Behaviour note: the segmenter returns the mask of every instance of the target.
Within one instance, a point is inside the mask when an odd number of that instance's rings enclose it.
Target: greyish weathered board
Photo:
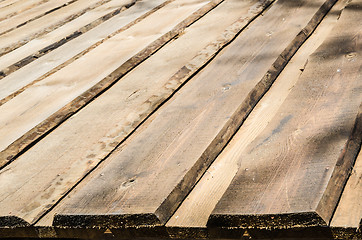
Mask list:
[[[362,25],[354,23],[362,21],[360,11],[361,1],[357,0],[348,5],[343,11],[339,20],[332,33],[310,58],[305,70],[274,118],[260,136],[250,144],[240,157],[239,170],[228,189],[215,208],[207,223],[211,227],[238,227],[285,228],[323,226],[327,226],[337,205],[340,196],[361,144],[362,120],[361,112],[362,92],[361,43]]]
[[[217,155],[222,149],[253,107],[268,89],[275,78],[299,46],[316,26],[334,1],[329,1],[323,6],[324,1],[312,1],[292,2],[283,0],[278,2],[252,24],[203,70],[182,88],[167,104],[162,107],[147,121],[116,151],[72,191],[53,222],[58,226],[98,226],[117,227],[147,225],[163,225],[168,219]]]

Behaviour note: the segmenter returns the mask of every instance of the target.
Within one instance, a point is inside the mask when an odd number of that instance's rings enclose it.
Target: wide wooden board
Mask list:
[[[337,21],[341,9],[345,7],[347,1],[339,1],[331,10],[311,36],[296,53],[284,69],[270,89],[255,107],[238,131],[228,144],[224,150],[213,163],[167,223],[167,227],[180,229],[177,234],[187,233],[188,234],[197,232],[206,227],[207,222],[210,215],[218,202],[227,189],[238,170],[238,165],[244,150],[265,128],[277,112],[280,106],[288,95],[299,77],[308,61],[308,57],[318,48],[329,34]],[[195,229],[193,231],[187,229]]]
[[[325,1],[299,2],[279,1],[252,24],[203,70],[175,94],[174,98],[162,107],[116,151],[94,171],[69,195],[59,213],[55,217],[54,224],[60,226],[106,226],[111,228],[146,225],[164,225],[181,202],[228,141],[253,107],[271,85],[267,85],[274,80],[270,72],[263,78],[272,65],[275,77],[285,62],[277,60],[281,54],[287,62],[297,47],[295,44],[289,45],[307,24]],[[313,28],[304,29],[307,35]]]
[[[240,157],[239,170],[228,189],[216,206],[208,222],[208,226],[213,227],[219,226],[230,227],[289,228],[300,227],[327,226],[337,205],[340,196],[361,144],[362,121],[360,104],[362,99],[361,63],[361,25],[354,24],[361,21],[361,15],[358,10],[361,2],[357,0],[348,5],[343,11],[339,21],[328,38],[310,58],[305,70],[274,118],[268,125],[261,135],[248,146]]]

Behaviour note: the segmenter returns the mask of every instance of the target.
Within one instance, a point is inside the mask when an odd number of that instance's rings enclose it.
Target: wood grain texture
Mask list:
[[[69,196],[59,214],[55,216],[54,224],[60,226],[105,226],[115,228],[127,226],[162,225],[166,222],[197,181],[222,149],[253,107],[270,86],[264,82],[274,80],[269,74],[266,80],[261,80],[272,64],[313,16],[323,3],[314,1],[312,5],[305,2],[291,3],[287,1],[279,1],[236,39],[202,71],[189,82],[175,95],[173,99],[161,108],[115,152],[84,181]]]
[[[0,153],[1,165],[5,164],[13,159],[23,149],[66,119],[114,83],[118,81],[121,77],[148,57],[177,35],[182,33],[184,29],[209,11],[223,0],[216,0],[211,2],[187,0],[179,0],[171,3],[148,17],[146,21],[142,21],[130,28],[115,35],[91,51],[55,73],[33,85],[13,99],[0,107],[0,112],[4,113],[1,123],[7,126],[0,130],[6,132],[7,138],[1,139],[1,148],[5,150]],[[20,106],[16,102],[24,102],[24,99],[28,99],[31,94],[32,103]],[[112,51],[113,55],[104,55],[107,51]],[[165,19],[166,15],[169,21],[159,21]],[[17,115],[16,122],[12,120]],[[153,28],[159,29],[156,33]],[[124,44],[119,44],[120,40]]]
[[[361,150],[353,168],[350,176],[345,187],[338,205],[330,224],[334,233],[340,238],[342,237],[352,239],[354,235],[357,235],[357,230],[360,226],[362,215],[362,181],[361,183],[362,175],[362,155]]]
[[[117,15],[134,4],[134,0],[114,0],[88,11],[83,15],[44,35],[32,40],[11,52],[0,57],[0,79],[1,79],[13,72],[59,47],[104,22]],[[88,36],[89,43],[91,44],[91,37]],[[112,24],[119,24],[115,22]]]
[[[30,152],[34,152],[33,157],[38,159],[42,158],[46,161],[53,161],[48,157],[51,152],[68,153],[60,155],[56,154],[51,157],[59,162],[72,161],[68,156],[73,156],[83,162],[93,161],[91,165],[84,167],[84,169],[91,169],[103,159],[154,111],[176,91],[198,70],[204,65],[226,44],[269,4],[270,2],[261,3],[257,1],[248,1],[230,0],[222,3],[198,21],[186,29],[181,36],[165,46],[128,74],[120,81],[73,117],[66,122],[17,160],[25,162],[32,161],[29,157]],[[38,222],[38,226],[48,226],[52,224],[54,214],[58,211],[58,206]],[[59,141],[63,143],[49,149],[49,142]],[[77,150],[71,147],[77,145]],[[40,182],[47,182],[43,178]],[[70,164],[61,164],[65,167]],[[166,62],[169,67],[164,67]],[[98,119],[100,115],[104,117]],[[88,139],[85,143],[84,139]]]
[[[76,60],[111,38],[128,29],[154,12],[161,7],[168,3],[163,0],[151,1],[140,1],[129,9],[119,14],[113,18],[103,23],[80,36],[76,35],[70,38],[76,38],[51,52],[45,51],[46,55],[36,60],[19,70],[0,80],[0,106],[12,99],[37,82],[41,81],[72,63]],[[61,35],[65,34],[62,27],[36,40],[40,40],[40,42],[52,40],[57,38]],[[34,42],[29,42],[30,46],[26,44],[22,47],[0,58],[1,63],[4,57],[6,64],[8,55],[16,54],[24,48],[28,50],[37,48],[31,44]],[[81,19],[87,15],[85,14],[77,19]],[[66,29],[70,29],[65,24]],[[37,53],[35,57],[38,58]]]
[[[61,0],[59,1],[46,1],[42,4],[36,4],[26,11],[11,17],[5,18],[7,17],[1,18],[0,16],[0,36],[15,29],[20,26],[22,26],[30,22],[46,15],[47,14],[60,8],[68,5],[74,2],[74,0]],[[25,2],[31,2],[29,1],[22,1]]]
[[[218,202],[227,189],[238,170],[238,165],[244,150],[265,128],[275,115],[297,81],[305,66],[309,57],[322,43],[330,33],[337,20],[339,13],[346,4],[345,0],[337,3],[323,20],[311,36],[303,45],[293,57],[277,79],[271,88],[255,107],[241,127],[221,154],[220,154],[174,214],[165,226],[171,227],[188,228],[205,228],[209,217]]]
[[[260,136],[249,145],[240,158],[239,171],[226,192],[216,206],[208,222],[208,226],[241,227],[279,228],[327,226],[331,218],[361,144],[361,110],[360,106],[362,98],[361,87],[361,69],[360,65],[361,51],[361,26],[353,23],[360,22],[361,16],[358,11],[361,1],[353,1],[344,10],[330,37],[324,42],[310,58],[305,70],[274,118]]]
[[[7,4],[7,5],[0,8],[0,21],[9,18],[13,16],[15,16],[20,13],[25,12],[30,9],[37,6],[37,5],[41,5],[44,3],[48,2],[48,0],[30,0],[28,1],[18,1],[11,4]]]
[[[139,79],[134,77],[126,80],[126,84],[121,84],[121,89],[117,88],[108,97],[102,98],[100,104],[96,104],[89,113],[85,111],[84,115],[64,124],[55,134],[50,136],[27,152],[17,161],[2,170],[0,174],[0,187],[2,192],[7,193],[0,197],[1,206],[0,213],[4,216],[11,215],[33,224],[54,204],[71,189],[76,182],[80,180],[93,168],[97,165],[99,161],[109,153],[115,146],[125,135],[125,131],[132,127],[133,123],[128,122],[138,116],[129,110],[137,107],[138,101],[133,102],[130,97],[135,90],[130,85],[142,86],[144,78],[147,77],[152,80],[151,76],[146,75]],[[155,26],[154,22],[161,17],[165,19],[170,18],[161,24],[173,24],[189,14],[202,7],[208,2],[192,1],[176,1],[156,14],[154,19],[149,18],[149,24]],[[170,51],[180,56],[180,62],[173,61],[181,66],[196,54],[198,50],[186,49],[197,36],[197,31],[193,31],[193,38],[189,39],[182,54],[182,49],[176,48],[180,52]],[[164,51],[163,55],[168,59],[161,59],[158,64],[162,66],[165,60],[171,61],[175,57]],[[119,92],[125,91],[128,87],[132,88],[123,94],[124,102],[117,100],[120,96]],[[208,43],[206,39],[200,41],[199,49],[203,47]],[[97,116],[109,114],[108,121]],[[176,69],[172,69],[167,73],[171,78]],[[191,52],[187,59],[182,57],[187,51]],[[91,119],[98,120],[88,125],[83,123],[91,121]],[[123,118],[126,123],[122,126],[118,125]],[[156,94],[159,89],[148,89]],[[127,107],[125,112],[119,112],[123,107]],[[212,32],[207,38],[214,38]],[[176,45],[182,47],[182,40]],[[163,81],[169,80],[167,76],[163,77]],[[148,74],[152,68],[148,66]],[[180,4],[186,7],[179,8]],[[25,175],[16,175],[21,172]],[[153,98],[151,93],[148,97]],[[104,106],[107,110],[102,111]],[[220,27],[219,31],[224,30]]]
[[[1,56],[23,45],[33,39],[57,28],[61,26],[65,23],[82,15],[89,10],[101,5],[102,4],[110,0],[78,0],[73,3],[67,6],[61,8],[40,18],[30,22],[11,31],[1,35],[0,42],[0,56]]]

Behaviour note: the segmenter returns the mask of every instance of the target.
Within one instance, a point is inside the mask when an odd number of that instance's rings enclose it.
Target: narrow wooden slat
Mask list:
[[[275,78],[269,74],[267,80],[260,80],[283,51],[313,16],[324,1],[302,2],[278,1],[275,5],[229,45],[227,49],[176,94],[173,100],[160,109],[123,145],[100,166],[72,192],[59,213],[55,217],[54,224],[60,226],[104,226],[115,228],[127,226],[164,225],[181,202],[228,141],[257,102],[269,88]],[[293,44],[283,55],[288,61],[293,52]]]
[[[1,35],[0,42],[0,56],[1,56],[23,45],[31,40],[48,32],[55,29],[60,26],[69,21],[78,17],[83,14],[87,11],[96,7],[110,0],[78,0],[68,6],[63,7],[53,12],[31,22],[25,25],[15,29],[10,32]]]
[[[209,227],[223,226],[228,227],[292,228],[300,227],[327,226],[330,220],[361,144],[362,121],[361,114],[362,87],[360,62],[361,56],[361,26],[354,23],[362,21],[359,11],[361,1],[357,0],[348,5],[343,11],[339,21],[328,38],[310,58],[302,75],[281,107],[261,135],[248,146],[240,158],[239,171],[229,187],[215,208],[208,222]]]
[[[67,166],[72,163],[65,163],[71,160],[74,165],[74,160],[66,156],[72,155],[83,164],[92,160],[92,164],[76,169],[83,169],[78,174],[91,169],[103,159],[150,114],[200,68],[239,32],[271,2],[260,3],[258,0],[245,2],[237,0],[230,0],[222,3],[205,16],[192,25],[178,38],[164,47],[127,75],[123,79],[77,114],[74,118],[70,119],[18,159],[19,165],[23,166],[25,162],[38,161],[42,160],[53,162],[53,157],[66,168],[62,171],[60,166],[55,173],[61,172],[62,178],[66,178]],[[48,226],[52,224],[53,217],[58,208],[58,206],[37,223],[38,226]],[[39,181],[47,185],[48,180],[44,178],[44,174],[38,173]],[[67,155],[55,155],[50,159],[49,154],[53,152],[67,152]],[[48,147],[55,139],[63,143],[50,148]],[[78,145],[77,149],[72,149],[72,145]],[[76,174],[71,174],[74,182]],[[167,62],[168,68],[164,67]],[[100,115],[104,116],[98,119]],[[85,143],[84,139],[88,139]]]
[[[207,171],[170,219],[166,226],[172,228],[182,228],[199,230],[199,228],[205,228],[209,217],[218,202],[227,189],[238,170],[238,165],[244,150],[263,130],[274,116],[297,81],[304,68],[309,56],[317,49],[329,34],[337,21],[338,16],[342,8],[346,5],[345,0],[337,3],[323,20],[316,30],[290,61],[271,88],[255,107],[244,123],[223,151],[213,163]]]
[[[114,143],[117,139],[106,141],[107,138],[116,138],[113,126],[117,127],[121,120],[131,121],[133,115],[126,112],[121,113],[120,118],[113,119],[112,111],[120,108],[116,105],[109,109],[110,113],[108,122],[114,125],[101,124],[102,120],[99,123],[99,129],[95,128],[93,134],[86,136],[92,144],[83,147],[80,152],[81,146],[74,148],[72,141],[59,144],[59,139],[54,142],[51,136],[68,138],[70,133],[73,136],[78,135],[81,128],[86,128],[90,126],[83,125],[85,120],[86,122],[99,116],[91,114],[79,119],[81,124],[78,130],[79,123],[74,123],[78,126],[74,129],[70,122],[70,128],[65,126],[67,130],[64,134],[62,129],[59,130],[60,135],[49,135],[49,138],[44,139],[45,148],[43,154],[39,153],[39,149],[36,145],[21,157],[19,162],[15,162],[2,170],[0,174],[0,186],[1,190],[4,194],[0,196],[0,200],[2,208],[0,211],[0,224],[9,225],[24,225],[19,219],[23,220],[30,223],[34,223],[54,204],[65,194],[72,188],[74,184],[78,181],[101,160],[97,157],[104,155],[114,147]],[[186,28],[191,22],[187,22],[191,19],[195,20],[195,15],[202,16],[199,11],[194,12],[199,8],[206,13],[214,3],[190,0],[176,0],[147,18],[148,21],[143,25],[140,23],[133,31],[146,33],[148,29],[153,32],[149,33],[153,39],[157,36],[180,21],[189,23],[182,27]],[[111,95],[111,100],[108,99],[107,104],[119,98],[119,89]],[[126,101],[131,101],[131,95],[136,90],[131,88],[129,92],[125,94]],[[82,137],[76,141],[80,144],[87,143]],[[131,85],[137,78],[132,77],[127,82]],[[168,74],[172,74],[178,69],[172,69]],[[192,36],[198,36],[195,30]],[[124,130],[126,131],[130,126],[126,125]],[[99,149],[99,156],[94,155]],[[36,167],[30,171],[29,166]],[[159,64],[164,65],[162,58]],[[119,133],[121,136],[123,132],[121,128]],[[86,130],[81,134],[85,134],[90,130]],[[7,219],[13,220],[12,222],[4,221]],[[187,58],[193,58],[192,50],[191,55]],[[51,154],[56,158],[50,159]],[[111,45],[113,50],[115,50],[114,45]],[[64,151],[69,152],[64,156]],[[130,48],[131,44],[125,44]],[[24,175],[18,175],[18,173],[24,173]],[[182,56],[181,51],[177,54]],[[154,34],[156,28],[158,33]],[[159,23],[158,28],[155,23]],[[103,55],[105,51],[100,51]],[[172,56],[167,57],[172,60]],[[181,56],[182,61],[186,61]],[[138,86],[143,84],[138,82]],[[152,94],[147,96],[152,98]],[[107,141],[107,146],[103,142]],[[59,146],[57,150],[53,148]],[[206,40],[200,40],[201,43]],[[168,54],[167,51],[162,54]],[[132,41],[136,42],[133,37]],[[115,57],[120,58],[117,54]],[[152,24],[153,28],[149,28]],[[177,31],[181,31],[178,27]],[[181,42],[178,46],[182,46]],[[68,168],[72,165],[71,169]]]
[[[35,60],[55,49],[61,46],[67,42],[99,25],[113,17],[117,16],[117,14],[126,8],[128,8],[134,4],[134,0],[114,0],[87,12],[81,16],[67,23],[55,30],[49,33],[35,39],[7,54],[0,57],[0,70],[1,68],[0,79],[1,79],[13,72]],[[99,32],[104,31],[108,28],[103,27],[97,31]],[[87,39],[90,45],[92,41],[89,35]],[[123,26],[115,22],[111,25],[115,24],[119,27]],[[147,9],[144,5],[143,9]]]
[[[22,92],[30,86],[63,68],[90,51],[107,40],[131,27],[136,23],[140,21],[164,5],[165,0],[159,0],[150,2],[141,1],[137,4],[107,21],[76,38],[53,51],[47,54],[47,47],[45,50],[46,55],[36,60],[24,67],[4,78],[0,80],[0,105],[2,105]],[[40,43],[54,40],[65,34],[62,27],[39,39]],[[13,51],[10,55],[14,54],[17,55],[18,50],[22,51],[24,47],[28,52],[37,47],[25,45],[22,47]],[[4,55],[5,63],[8,55]],[[35,45],[39,42],[36,39]],[[38,54],[34,57],[37,58]]]
[[[2,19],[0,17],[0,36],[16,28],[21,25],[24,25],[28,23],[33,20],[37,19],[55,10],[65,6],[74,2],[74,0],[60,0],[56,1],[49,1],[42,4],[36,5],[24,12],[20,13],[15,16],[11,17],[12,18]],[[28,1],[23,1],[26,2]]]
[[[338,238],[344,238],[353,239],[353,235],[357,235],[357,229],[359,228],[362,216],[362,181],[361,183],[362,175],[362,152],[360,152],[351,173],[336,210],[334,214],[330,225]]]

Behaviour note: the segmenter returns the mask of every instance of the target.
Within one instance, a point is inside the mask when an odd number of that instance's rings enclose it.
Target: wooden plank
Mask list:
[[[38,5],[40,5],[48,1],[49,0],[30,0],[26,1],[19,1],[12,3],[14,4],[9,4],[1,8],[0,9],[0,21],[11,17],[19,13],[21,13],[34,7]]]
[[[334,214],[330,225],[337,238],[342,239],[353,239],[353,235],[357,235],[357,230],[360,226],[362,215],[362,185],[361,181],[362,177],[362,152],[360,152],[351,173],[336,210]]]
[[[0,8],[6,7],[15,3],[16,2],[21,1],[19,0],[5,0],[0,3]]]
[[[0,198],[1,205],[4,209],[0,209],[0,226],[17,225],[26,225],[26,222],[33,224],[54,204],[72,188],[74,183],[82,179],[87,173],[91,169],[96,166],[99,161],[98,157],[115,147],[113,142],[110,138],[108,143],[105,139],[113,137],[114,131],[113,126],[117,126],[120,122],[120,118],[107,120],[114,125],[108,126],[99,122],[100,131],[93,131],[88,137],[93,139],[92,143],[88,147],[83,145],[82,151],[80,146],[75,149],[73,144],[59,144],[59,139],[54,142],[51,137],[60,135],[49,135],[45,142],[46,149],[51,150],[50,156],[48,150],[41,155],[37,144],[27,152],[17,161],[2,170],[0,176],[1,192],[5,193]],[[209,2],[182,0],[178,0],[171,3],[149,17],[144,25],[139,25],[133,31],[142,32],[146,29],[157,30],[157,35],[162,34],[163,28],[170,28],[178,22],[186,17],[184,21],[188,22],[184,27],[190,24],[189,19],[194,19],[195,15],[202,16],[199,11],[194,12],[199,8],[205,13],[209,11],[208,7],[214,6]],[[64,135],[62,128],[57,132],[63,137],[69,137],[68,134],[74,136],[78,134],[80,129],[66,127],[67,131]],[[121,120],[123,116],[126,122],[132,120],[132,113],[127,115],[127,111],[121,114]],[[70,154],[63,155],[65,153],[55,154],[54,149],[58,145],[60,146],[59,150],[63,149]],[[111,102],[119,97],[119,89],[111,95]],[[115,117],[112,111],[118,109],[118,105],[107,109],[110,111],[110,118]],[[128,98],[136,89],[131,89],[124,97],[130,102],[132,98]],[[89,125],[85,126],[83,122],[84,118],[81,118],[81,128],[88,128]],[[98,152],[99,149],[99,156],[92,156],[91,151]],[[134,77],[127,81],[130,85],[135,79]],[[87,143],[82,139],[78,139],[78,143]],[[171,75],[178,69],[170,69]],[[57,155],[52,161],[49,157],[52,155]],[[30,170],[28,164],[32,162],[31,166],[35,167]],[[105,146],[101,141],[106,141],[108,145]],[[115,129],[120,130],[119,135],[123,134],[122,129]],[[156,28],[155,22],[161,24]],[[164,61],[161,60],[160,65],[164,65]],[[168,59],[173,58],[176,56],[169,56]],[[90,130],[86,130],[82,133],[84,134]],[[199,36],[194,31],[193,35]],[[182,61],[188,60],[181,57]],[[139,81],[137,85],[143,85]],[[130,127],[126,125],[124,130]],[[92,145],[95,149],[89,149]],[[188,58],[192,58],[192,51],[191,54]],[[60,165],[53,165],[58,162]],[[154,33],[150,33],[153,38]],[[177,55],[182,55],[181,51]],[[93,120],[95,116],[91,114]],[[96,133],[96,137],[91,135]],[[34,161],[39,161],[36,165]],[[201,43],[206,40],[200,40]],[[119,44],[120,41],[114,41]],[[154,28],[149,27],[151,24]],[[136,41],[132,37],[132,41]],[[178,46],[182,46],[181,42]],[[166,52],[162,54],[170,54]],[[110,103],[109,98],[107,103]],[[86,118],[91,115],[86,115]],[[158,21],[161,19],[165,21]],[[72,165],[71,169],[68,168]]]
[[[11,31],[19,26],[24,25],[49,13],[74,2],[74,0],[59,0],[57,1],[49,1],[42,4],[35,5],[33,6],[28,10],[11,17],[12,18],[0,18],[0,35],[4,34]],[[26,2],[28,1],[23,1]]]
[[[304,72],[279,110],[276,115],[266,128],[243,152],[240,158],[239,170],[228,189],[216,206],[208,222],[208,226],[213,227],[219,226],[230,227],[289,228],[300,227],[327,226],[330,220],[361,144],[362,120],[360,107],[362,94],[360,90],[362,86],[360,61],[361,47],[361,26],[355,23],[361,21],[361,16],[355,7],[360,5],[361,1],[357,0],[345,8],[331,35],[310,58]]]
[[[242,160],[241,157],[246,147],[261,133],[276,114],[280,106],[284,101],[297,81],[308,60],[309,55],[313,53],[322,43],[329,34],[337,21],[340,11],[346,6],[346,1],[339,1],[331,10],[308,40],[303,45],[293,57],[278,78],[271,88],[255,107],[244,123],[221,154],[217,158],[170,219],[166,226],[172,228],[188,228],[198,230],[205,228],[209,217],[218,202],[227,189],[238,170],[238,166]]]
[[[84,33],[99,25],[113,17],[117,16],[121,12],[128,8],[134,4],[134,0],[113,0],[87,12],[81,16],[69,22],[49,33],[35,39],[16,49],[11,52],[0,57],[0,79],[1,79],[13,72],[57,48]],[[114,31],[118,30],[122,25],[118,21],[108,25],[119,26]],[[107,27],[103,25],[97,31],[98,33],[106,31]],[[92,37],[87,35],[87,42],[91,45],[92,41]],[[142,9],[147,9],[144,5]]]
[[[140,1],[136,5],[105,22],[67,43],[55,50],[49,53],[45,50],[44,56],[36,60],[24,67],[4,78],[0,82],[0,105],[2,105],[22,92],[28,87],[63,68],[112,37],[126,30],[152,13],[165,4],[165,0],[158,0],[150,2]],[[66,33],[64,28],[59,28],[43,38],[37,39],[35,45],[38,41],[37,40],[48,42],[58,38]],[[37,48],[30,42],[30,46],[26,45],[13,51],[10,55],[13,53],[17,56],[18,50],[22,51],[24,46],[27,52]],[[8,55],[4,55],[5,63]],[[70,27],[65,26],[67,30]],[[36,54],[35,58],[39,57]],[[1,63],[3,58],[0,58]]]
[[[149,115],[158,108],[161,103],[165,101],[191,76],[206,63],[225,45],[229,42],[255,17],[271,2],[267,1],[263,4],[258,1],[249,1],[229,0],[221,4],[191,26],[178,38],[161,49],[127,75],[123,79],[77,114],[63,124],[17,160],[19,166],[24,166],[25,162],[40,161],[54,161],[48,157],[53,152],[67,152],[66,155],[53,155],[60,165],[54,175],[60,171],[63,179],[67,178],[66,174],[67,170],[61,170],[61,166],[65,167],[75,161],[66,156],[77,156],[78,164],[84,165],[89,161],[93,161],[90,165],[80,168],[79,175],[91,170],[102,160],[136,128]],[[54,214],[58,211],[58,206],[38,222],[36,226],[47,226],[52,225]],[[44,174],[39,173],[39,182],[43,182],[46,187],[51,184],[48,179],[44,178]],[[55,140],[62,143],[50,148],[48,146]],[[72,173],[72,182],[78,181]],[[72,145],[78,145],[77,149],[72,149]],[[163,67],[167,61],[169,67]],[[100,120],[99,115],[104,116]],[[13,170],[15,165],[11,164]],[[84,139],[89,139],[85,143]],[[74,129],[78,129],[75,133]]]
[[[54,217],[54,224],[58,226],[105,226],[112,228],[146,225],[156,226],[165,224],[177,207],[225,145],[253,107],[270,86],[275,79],[269,71],[265,81],[264,75],[282,52],[287,62],[294,53],[295,44],[287,47],[290,43],[322,5],[324,1],[300,2],[279,1],[236,39],[198,75],[175,94],[174,98],[160,109],[116,151],[70,194],[59,213]],[[313,28],[305,29],[308,36]],[[275,77],[279,74],[277,69],[275,73]]]
[[[177,8],[177,4],[183,5],[183,2],[173,2],[148,17],[146,21],[142,21],[133,27],[113,36],[93,50],[44,80],[31,86],[15,98],[0,107],[0,111],[4,110],[4,123],[11,120],[16,114],[21,113],[17,121],[26,121],[14,125],[6,123],[6,128],[12,131],[6,131],[7,138],[2,139],[2,147],[10,144],[0,155],[1,167],[11,161],[30,144],[32,144],[45,134],[61,123],[116,82],[125,74],[152,54],[173,38],[182,33],[186,27],[196,21],[223,0],[215,0],[208,3],[202,2],[191,3],[182,9]],[[12,105],[19,101],[30,94],[33,101],[39,103],[36,108],[26,109],[30,106],[23,105],[24,115],[21,110],[16,113]],[[34,89],[38,91],[46,90],[47,98],[34,93]],[[169,23],[158,19],[163,19],[165,14],[172,19]],[[187,14],[201,6],[204,6],[186,18]],[[56,85],[60,82],[70,87],[60,88]],[[50,91],[46,86],[52,86],[54,94],[49,95]],[[104,55],[104,52],[113,52],[112,56]],[[175,16],[169,15],[168,11],[175,12]],[[150,27],[155,21],[159,24]],[[76,81],[76,86],[70,83]],[[159,31],[152,31],[157,27]],[[5,110],[12,107],[12,111]],[[137,35],[137,41],[133,40]],[[43,89],[37,86],[45,86]],[[11,139],[16,140],[13,144]],[[185,19],[177,25],[184,17]],[[4,127],[0,131],[5,131]],[[119,44],[121,40],[123,44]]]
[[[78,0],[70,5],[59,9],[58,10],[46,15],[27,24],[15,29],[12,31],[1,35],[0,42],[0,56],[1,56],[23,45],[29,41],[48,32],[53,30],[67,22],[78,17],[83,14],[87,11],[96,7],[110,0]]]

